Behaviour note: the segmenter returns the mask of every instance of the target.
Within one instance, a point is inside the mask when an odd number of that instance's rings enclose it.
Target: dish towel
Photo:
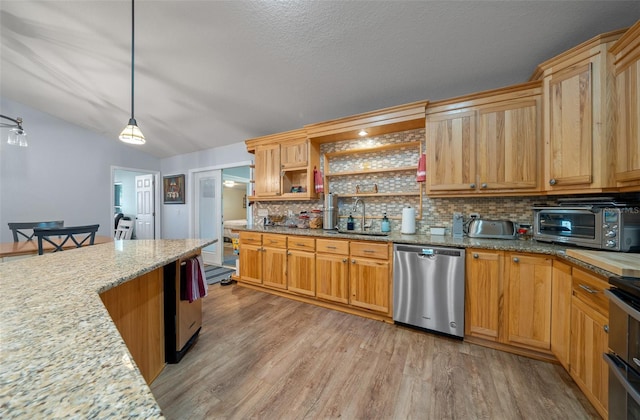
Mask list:
[[[187,260],[185,269],[186,278],[181,281],[181,300],[188,300],[190,303],[200,298],[207,296],[208,292],[208,285],[205,280],[206,276],[204,270],[204,266],[201,255]]]
[[[315,193],[324,193],[324,183],[322,174],[315,166],[314,169],[314,175]]]
[[[425,182],[426,180],[426,154],[422,153],[419,159],[417,171],[416,180],[418,182]]]

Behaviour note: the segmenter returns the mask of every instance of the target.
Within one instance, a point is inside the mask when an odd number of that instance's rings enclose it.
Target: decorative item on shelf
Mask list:
[[[8,145],[17,145],[21,147],[28,147],[27,138],[26,140],[27,135],[22,126],[23,121],[21,117],[18,117],[14,119],[0,114],[0,118],[5,119],[12,122],[8,123],[0,122],[0,127],[5,128],[10,128],[7,140]]]
[[[372,184],[374,185],[363,185],[357,184],[356,187],[356,194],[373,193],[378,193],[378,187],[376,183]]]
[[[302,186],[292,186],[290,190],[291,193],[299,193],[306,192],[305,188]]]

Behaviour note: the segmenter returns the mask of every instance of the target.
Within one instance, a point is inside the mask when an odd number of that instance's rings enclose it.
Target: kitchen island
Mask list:
[[[99,294],[142,276],[199,250],[214,241],[202,239],[152,240],[118,241],[4,263],[0,263],[0,418],[96,417],[100,418],[117,417],[162,418],[162,413],[102,301]]]

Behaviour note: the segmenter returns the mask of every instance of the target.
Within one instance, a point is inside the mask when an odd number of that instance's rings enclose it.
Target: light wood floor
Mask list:
[[[579,419],[598,418],[597,414],[564,370],[559,366],[489,349],[455,340],[309,305],[237,286],[213,285],[203,303],[204,319],[200,338],[179,364],[167,366],[151,388],[167,419],[245,419],[249,418],[270,419],[326,418],[369,419]]]

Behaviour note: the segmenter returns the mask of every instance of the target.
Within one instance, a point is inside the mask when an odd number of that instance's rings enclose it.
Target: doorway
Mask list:
[[[132,239],[154,239],[160,236],[160,228],[156,208],[160,199],[158,186],[159,172],[140,169],[116,167],[111,167],[111,201],[110,214],[114,223],[114,231],[116,227],[116,219],[125,218],[135,221]]]

